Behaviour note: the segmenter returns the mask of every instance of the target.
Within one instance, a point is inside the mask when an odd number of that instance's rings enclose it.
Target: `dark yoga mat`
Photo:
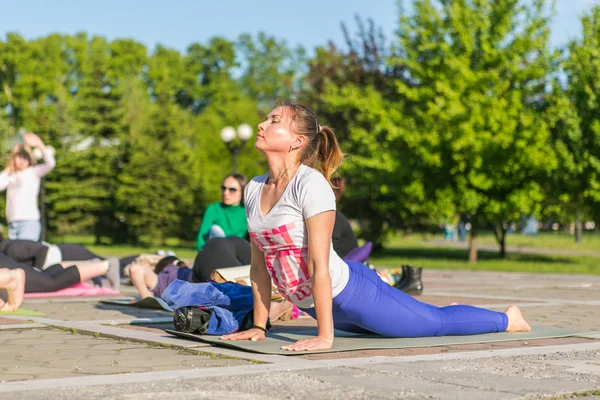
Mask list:
[[[101,300],[100,302],[105,304],[125,306],[129,306],[149,309],[169,311],[169,312],[174,311],[167,304],[165,301],[160,298],[150,297],[149,298],[132,300],[122,299],[113,299]]]
[[[317,332],[314,328],[292,329],[286,326],[287,332],[269,332],[265,340],[255,342],[247,341],[226,341],[219,339],[219,336],[197,335],[170,330],[166,330],[167,333],[184,338],[245,351],[267,354],[288,355],[315,353],[339,352],[357,350],[382,349],[395,349],[415,347],[427,347],[511,341],[518,340],[528,340],[577,336],[590,334],[590,331],[542,326],[533,326],[531,332],[521,333],[492,333],[476,335],[432,337],[410,338],[390,338],[374,335],[353,334],[336,330],[334,344],[332,349],[323,351],[305,352],[291,352],[280,349],[281,347],[301,339],[316,336]]]

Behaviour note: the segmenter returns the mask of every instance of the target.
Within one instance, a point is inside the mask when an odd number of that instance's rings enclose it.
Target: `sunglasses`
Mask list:
[[[229,188],[223,185],[221,187],[221,191],[225,191],[227,190],[230,192],[228,193],[233,193],[237,192],[238,189],[233,187],[229,187]]]

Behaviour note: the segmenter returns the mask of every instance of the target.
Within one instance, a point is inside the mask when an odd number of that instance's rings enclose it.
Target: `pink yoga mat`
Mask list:
[[[104,287],[100,288],[95,287],[87,283],[80,283],[68,288],[53,292],[39,293],[27,293],[23,296],[26,298],[49,297],[87,296],[108,295],[117,295],[121,293],[117,290],[112,289]]]

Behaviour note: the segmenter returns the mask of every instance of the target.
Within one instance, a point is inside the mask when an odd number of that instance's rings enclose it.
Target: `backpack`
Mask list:
[[[205,307],[185,306],[174,310],[174,316],[173,314],[175,330],[181,332],[202,335],[208,331],[210,322],[213,312]],[[253,310],[250,310],[245,317],[239,327],[238,332],[244,331],[252,328],[253,324]],[[271,327],[270,320],[267,323],[267,330]]]

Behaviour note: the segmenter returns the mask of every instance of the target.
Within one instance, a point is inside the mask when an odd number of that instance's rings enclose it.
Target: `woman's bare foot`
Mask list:
[[[459,305],[459,303],[455,302],[453,302],[448,305],[451,306]]]
[[[22,269],[6,270],[8,269],[0,271],[4,278],[3,280],[2,289],[6,290],[8,296],[7,300],[0,309],[0,311],[9,312],[16,311],[20,306],[23,300],[24,295],[25,277],[25,273]]]
[[[279,320],[286,321],[290,319],[291,313],[293,305],[290,301],[285,300],[281,302],[272,302],[270,307],[269,316],[270,321],[273,322]]]
[[[531,330],[531,326],[525,321],[519,308],[514,305],[509,305],[505,312],[508,318],[508,324],[506,332],[528,332]]]

